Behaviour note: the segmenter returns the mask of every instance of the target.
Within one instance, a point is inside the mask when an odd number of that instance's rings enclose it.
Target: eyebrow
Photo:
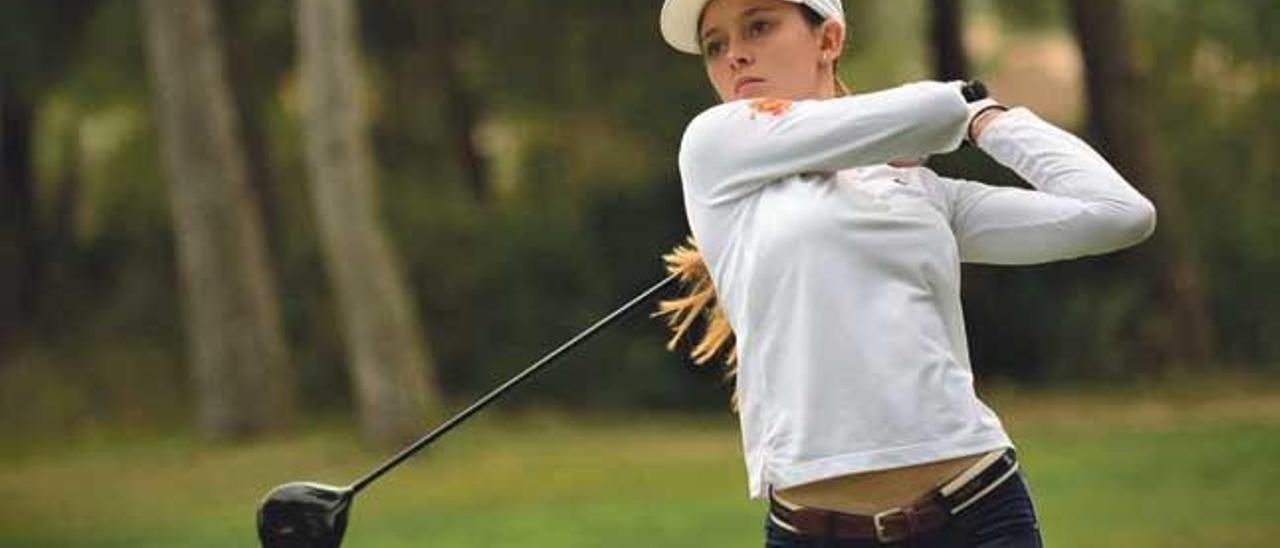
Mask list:
[[[761,12],[767,12],[776,11],[778,8],[770,6],[755,6],[748,9],[741,13],[739,17],[743,18],[751,16]],[[710,27],[700,35],[700,41],[704,41],[719,28],[715,27]]]

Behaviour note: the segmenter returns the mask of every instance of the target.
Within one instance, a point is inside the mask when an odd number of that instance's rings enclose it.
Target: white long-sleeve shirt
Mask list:
[[[1107,252],[1135,244],[1154,231],[1154,207],[1083,141],[1019,107],[1002,114],[986,127],[977,145],[1034,186],[1036,191],[941,177],[925,167],[893,168],[885,162],[951,151],[963,140],[969,108],[955,86],[926,81],[880,92],[819,101],[800,101],[769,111],[744,100],[718,105],[697,116],[685,130],[679,160],[688,220],[736,338],[739,367],[736,388],[750,495],[847,474],[905,466],[973,454],[1012,445],[997,416],[975,395],[960,301],[960,261],[1026,265]]]

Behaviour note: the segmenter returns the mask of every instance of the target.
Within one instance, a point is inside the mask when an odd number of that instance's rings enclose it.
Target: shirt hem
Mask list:
[[[767,466],[761,482],[753,482],[750,499],[759,499],[766,496],[769,485],[776,489],[784,489],[835,477],[862,472],[871,472],[922,464],[977,454],[997,449],[1015,447],[1004,431],[960,440],[953,439],[893,448],[844,454],[785,466]]]

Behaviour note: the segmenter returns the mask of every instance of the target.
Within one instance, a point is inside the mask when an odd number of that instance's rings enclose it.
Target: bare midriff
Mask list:
[[[968,456],[899,468],[854,474],[832,478],[776,491],[776,496],[784,502],[815,508],[862,514],[871,514],[916,502],[932,489],[937,488],[979,461],[983,454]]]

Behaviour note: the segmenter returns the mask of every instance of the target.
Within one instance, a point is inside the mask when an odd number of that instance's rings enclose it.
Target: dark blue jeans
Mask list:
[[[981,499],[954,516],[944,527],[921,536],[889,544],[881,544],[875,541],[828,541],[791,532],[778,526],[766,517],[766,548],[858,548],[883,546],[923,548],[1042,548],[1038,524],[1029,491],[1020,471],[1013,475]]]

